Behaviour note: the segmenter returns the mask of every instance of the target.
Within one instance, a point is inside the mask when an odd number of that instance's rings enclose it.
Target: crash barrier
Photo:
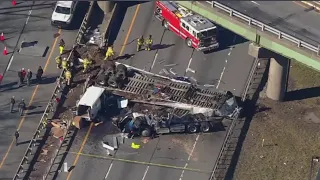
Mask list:
[[[283,32],[279,30],[252,18],[241,13],[231,8],[219,3],[216,1],[204,1],[209,4],[210,4],[212,8],[217,8],[222,11],[223,11],[228,14],[229,14],[230,17],[236,18],[242,22],[246,22],[249,26],[256,26],[254,27],[261,30],[261,31],[270,33],[277,36],[279,40],[280,39],[286,40],[294,44],[298,47],[300,48],[304,48],[315,53],[319,56],[320,54],[320,45],[315,46],[292,36]]]
[[[30,165],[31,160],[37,157],[31,157],[34,155],[33,152],[33,148],[39,144],[36,140],[40,140],[41,135],[43,135],[46,129],[48,122],[49,113],[53,110],[55,102],[56,95],[58,91],[58,87],[57,84],[55,88],[52,95],[42,117],[36,130],[32,138],[24,155],[13,178],[13,180],[24,179],[27,171],[29,168],[29,166],[25,167],[28,163]],[[82,37],[85,32],[86,31],[80,28],[77,34],[76,39],[74,44],[78,44],[81,40]],[[81,27],[85,27],[85,25],[87,25],[88,16],[87,14],[89,13],[86,13],[85,17],[82,22]],[[52,158],[50,168],[47,169],[46,175],[42,178],[46,178],[48,172],[51,167],[54,160]],[[73,50],[75,46],[74,45],[68,57],[68,61],[69,60],[73,52]],[[64,70],[63,69],[59,77],[59,78],[63,78],[64,74]],[[90,4],[90,7],[88,11],[92,9],[92,6],[94,2],[93,0]]]
[[[91,16],[92,11],[95,1],[91,1],[93,2],[90,2],[89,8],[87,13],[86,13],[79,29],[78,34],[76,38],[76,44],[80,44],[82,43],[81,40],[83,39],[83,35],[85,34],[88,27],[87,26],[89,21],[89,17]]]
[[[298,3],[303,3],[303,4],[314,8],[315,10],[320,11],[320,1],[298,1]]]
[[[226,135],[221,149],[220,150],[219,154],[214,166],[210,177],[209,180],[224,179],[225,177],[224,175],[221,177],[216,174],[218,174],[217,169],[221,166],[225,166],[223,167],[225,170],[229,170],[228,169],[229,164],[225,164],[225,160],[229,160],[230,162],[237,145],[232,146],[233,142],[231,142],[234,137],[233,136],[234,131],[237,124],[241,123],[242,119],[238,118],[233,120]],[[242,102],[246,101],[248,98],[248,91],[251,85],[251,83],[259,63],[259,59],[255,57],[255,60],[253,64],[249,75],[246,84],[245,89],[243,93],[241,98]],[[232,157],[229,159],[227,159],[223,156],[227,156]],[[229,155],[228,152],[232,152]]]
[[[113,22],[114,22],[115,18],[113,18],[113,14],[117,14],[120,8],[120,4],[119,6],[117,3],[115,3],[110,15],[112,15],[109,17],[111,17],[107,24],[106,24],[105,28],[106,28],[104,32],[102,37],[103,37],[102,43],[104,43],[100,46],[103,47],[104,47],[109,43],[109,39],[111,31],[109,30],[109,26],[112,26]]]

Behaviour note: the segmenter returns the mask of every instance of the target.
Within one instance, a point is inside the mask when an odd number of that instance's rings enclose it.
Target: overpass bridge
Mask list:
[[[320,31],[317,14],[309,14],[309,17],[301,17],[301,14],[313,10],[299,7],[301,12],[298,12],[297,6],[291,2],[255,2],[253,1],[249,2],[230,1],[226,2],[208,1],[176,1],[181,5],[211,20],[219,25],[236,33],[253,42],[249,48],[249,54],[257,58],[266,58],[271,59],[270,65],[267,92],[267,96],[274,100],[283,100],[286,90],[286,85],[289,68],[289,61],[286,59],[294,59],[316,70],[320,70],[320,37]],[[295,10],[300,15],[294,14],[290,14],[283,18],[277,18],[277,14],[284,15],[288,9]],[[300,16],[293,21],[287,21],[295,16]],[[278,3],[276,6],[274,3]]]

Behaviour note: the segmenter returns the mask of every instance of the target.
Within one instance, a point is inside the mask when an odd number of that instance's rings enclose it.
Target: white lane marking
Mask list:
[[[190,68],[191,63],[192,61],[192,57],[191,57],[188,63],[188,65],[186,69],[186,71],[187,73]]]
[[[188,162],[189,162],[191,158],[197,143],[200,135],[198,134],[194,143],[192,149],[190,153],[187,161],[189,161],[185,164],[184,169],[187,168],[188,164]],[[185,170],[183,170],[180,176],[179,180],[182,180]]]
[[[30,16],[32,12],[32,10],[29,10],[28,16],[25,24],[27,24],[29,20]]]
[[[147,174],[149,167],[148,165],[144,173],[142,180],[144,180]]]
[[[151,68],[152,70],[154,66],[158,55],[158,53],[156,53],[156,54],[153,61]]]
[[[110,172],[113,165],[113,163],[111,163],[105,177],[106,180]]]
[[[170,67],[169,71],[171,74],[175,75],[178,74],[174,72],[172,67],[171,69]]]
[[[253,3],[259,6],[260,4],[254,1],[250,1]]]
[[[229,58],[227,57],[225,61],[225,65],[221,73],[218,83],[216,87],[216,89],[218,89],[220,84],[223,77],[223,75],[225,71],[228,61],[228,59]],[[230,52],[229,50],[228,56],[229,56],[230,56],[232,51],[234,47],[230,47]],[[235,37],[234,35],[233,44],[235,44],[236,39],[236,35]]]
[[[12,55],[9,62],[8,66],[6,70],[7,72],[9,70],[14,57],[14,55]]]

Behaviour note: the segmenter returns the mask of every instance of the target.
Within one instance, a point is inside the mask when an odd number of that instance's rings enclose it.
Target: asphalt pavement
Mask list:
[[[56,2],[40,1],[33,2],[27,1],[20,3],[13,7],[10,1],[0,1],[0,14],[1,24],[0,31],[4,33],[6,40],[0,43],[1,50],[6,46],[9,52],[8,56],[1,55],[0,72],[5,74],[0,87],[0,104],[1,109],[0,114],[1,123],[0,128],[0,157],[1,161],[0,168],[0,179],[12,178],[25,152],[30,139],[33,135],[45,108],[53,92],[55,85],[56,78],[60,75],[60,71],[56,67],[54,59],[58,54],[58,42],[61,37],[66,41],[66,49],[71,48],[78,30],[62,31],[50,25],[50,21],[53,7]],[[20,68],[30,69],[34,73],[32,78],[35,78],[35,74],[39,66],[42,66],[44,70],[43,81],[39,84],[33,79],[31,87],[24,86],[19,88],[17,83],[18,79],[17,73]],[[29,42],[33,42],[37,50],[35,52],[40,51],[40,49],[47,49],[45,53],[43,50],[43,56],[36,56],[32,53],[27,55],[22,54],[27,48],[20,52],[14,51],[16,45],[20,46],[22,41]],[[20,117],[17,112],[17,105],[23,97],[28,107],[28,109],[23,117]],[[10,97],[15,96],[16,100],[15,112],[10,114],[9,109]],[[20,132],[19,145],[15,146],[13,139],[14,133],[18,128]],[[59,32],[61,35],[55,39],[53,35]]]
[[[133,139],[134,142],[141,145],[140,149],[135,150],[130,147],[131,140],[126,139],[125,144],[120,144],[119,150],[112,152],[113,156],[108,156],[101,143],[111,132],[109,130],[111,125],[107,123],[92,128],[87,137],[88,129],[81,129],[78,133],[64,162],[72,169],[71,173],[60,171],[58,178],[62,180],[96,179],[119,180],[158,180],[162,179],[193,180],[207,180],[209,177],[220,150],[230,122],[225,119],[224,126],[216,128],[214,133],[204,134],[181,134],[162,136],[146,143],[139,138]],[[119,61],[151,72],[163,74],[163,69],[173,72],[167,76],[191,76],[201,84],[209,84],[220,90],[229,90],[239,97],[242,93],[254,59],[247,54],[249,43],[229,31],[221,29],[219,33],[220,48],[212,53],[206,54],[201,53],[187,47],[182,39],[169,31],[165,31],[158,20],[153,17],[154,2],[147,2],[140,5],[135,5],[123,10],[124,16],[119,15],[111,33],[109,41],[116,39],[113,43],[116,53],[120,56]],[[146,51],[136,52],[136,39],[141,35],[148,36],[151,33],[154,45],[151,52]],[[187,67],[195,72],[186,72]]]
[[[311,8],[307,8],[293,1],[273,1],[275,2],[267,1],[221,1],[221,3],[230,7],[240,12],[256,19],[268,25],[300,39],[316,46],[320,45],[320,25],[319,14]]]

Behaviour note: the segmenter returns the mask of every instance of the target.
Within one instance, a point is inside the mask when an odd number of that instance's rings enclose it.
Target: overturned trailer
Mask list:
[[[199,131],[205,132],[209,132],[215,124],[221,122],[224,118],[233,119],[238,118],[242,110],[239,99],[230,92],[226,91],[218,91],[212,88],[204,87],[188,82],[175,79],[148,72],[143,70],[120,63],[113,63],[109,62],[102,67],[95,80],[94,86],[89,87],[79,102],[83,102],[82,99],[86,99],[89,103],[88,108],[83,108],[83,103],[78,103],[78,112],[82,111],[86,109],[90,117],[97,117],[94,113],[111,112],[109,108],[121,110],[114,119],[116,125],[123,131],[129,131],[142,136],[148,136],[153,132],[161,134],[176,132],[184,132],[195,133]],[[87,118],[87,120],[98,120],[93,118]],[[104,93],[100,95],[103,89]]]

